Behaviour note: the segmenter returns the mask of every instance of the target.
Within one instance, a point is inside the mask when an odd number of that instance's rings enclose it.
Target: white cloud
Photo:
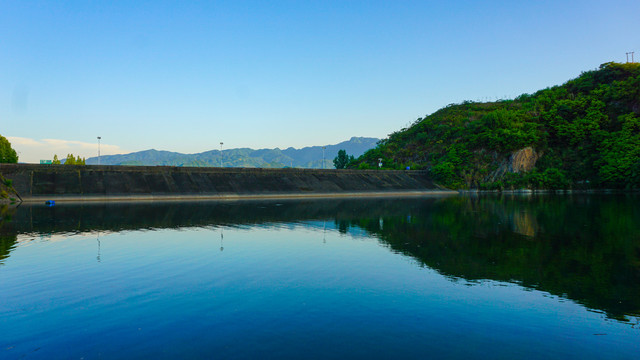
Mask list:
[[[39,163],[40,160],[51,160],[56,153],[59,158],[65,158],[67,154],[88,158],[97,156],[98,148],[98,144],[78,141],[58,139],[36,139],[6,136],[14,149],[18,152],[19,158],[19,162],[34,163]],[[123,154],[131,152],[118,147],[120,146],[101,143],[100,148],[101,155]]]

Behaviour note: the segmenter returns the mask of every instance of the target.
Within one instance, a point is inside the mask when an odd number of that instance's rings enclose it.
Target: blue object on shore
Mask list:
[[[55,201],[53,200],[47,200],[46,202],[45,200],[45,205],[49,206],[53,206],[55,205]]]

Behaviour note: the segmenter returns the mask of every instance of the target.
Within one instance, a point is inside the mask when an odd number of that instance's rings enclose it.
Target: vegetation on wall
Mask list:
[[[484,103],[467,101],[460,104],[452,104],[416,121],[412,126],[393,133],[348,166],[365,169],[377,167],[378,159],[382,158],[383,168],[392,169],[427,169],[435,179],[443,185],[453,188],[501,189],[506,188],[640,188],[640,63],[605,63],[596,70],[586,72],[562,85],[519,96],[515,99]],[[527,172],[499,171],[515,152],[530,146],[539,156],[532,170]]]

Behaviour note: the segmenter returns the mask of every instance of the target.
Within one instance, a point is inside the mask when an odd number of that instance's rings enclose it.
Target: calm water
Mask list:
[[[612,196],[454,197],[366,200],[165,203],[28,206],[0,208],[0,359],[199,358],[385,358],[510,359],[519,358],[640,359],[640,197]]]

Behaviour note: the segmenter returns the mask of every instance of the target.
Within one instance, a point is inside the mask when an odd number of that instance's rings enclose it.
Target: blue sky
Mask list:
[[[280,148],[332,144],[357,136],[383,137],[450,103],[511,97],[561,83],[608,61],[625,62],[625,52],[634,51],[640,60],[640,1],[218,1],[189,2],[167,1],[0,1],[0,134],[10,139],[23,161],[35,161],[70,152],[88,157],[96,155],[96,136],[102,136],[102,154],[137,151],[151,148],[191,153],[224,147]]]

